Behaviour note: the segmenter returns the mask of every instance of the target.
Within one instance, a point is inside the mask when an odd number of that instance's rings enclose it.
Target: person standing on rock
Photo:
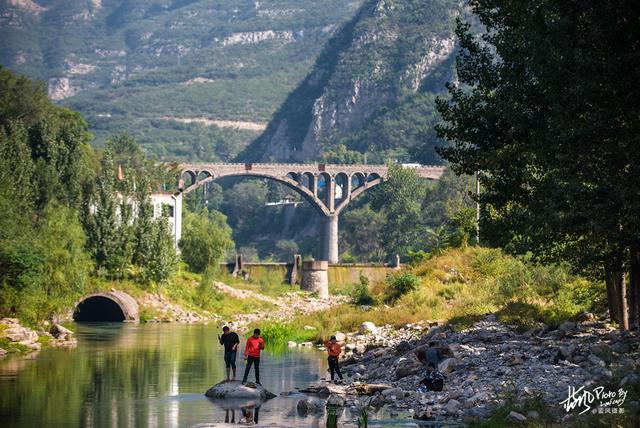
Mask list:
[[[252,366],[255,366],[255,374],[256,384],[260,385],[259,371],[260,357],[260,351],[265,349],[264,340],[260,337],[261,329],[255,328],[252,336],[248,338],[245,348],[244,354],[245,356],[246,366],[243,378],[243,384],[247,382],[247,379]]]
[[[340,371],[339,363],[338,359],[341,352],[341,347],[337,341],[335,335],[331,336],[329,341],[325,341],[324,345],[327,350],[328,354],[328,360],[331,378],[331,381],[334,382],[336,372],[341,382],[344,379]]]
[[[219,344],[224,345],[224,358],[226,369],[226,379],[227,381],[236,379],[236,362],[237,348],[240,342],[238,335],[234,332],[231,332],[229,326],[224,326],[222,336],[218,335]],[[230,377],[230,373],[231,369],[233,373],[233,378]]]

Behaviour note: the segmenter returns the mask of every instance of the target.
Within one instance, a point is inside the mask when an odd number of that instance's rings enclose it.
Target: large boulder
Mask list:
[[[369,321],[366,321],[361,324],[359,329],[359,333],[362,334],[377,334],[378,330],[374,323]]]
[[[260,385],[249,383],[244,385],[239,381],[223,381],[210,388],[205,394],[208,398],[232,400],[239,399],[260,400],[264,401],[275,397],[276,396]]]

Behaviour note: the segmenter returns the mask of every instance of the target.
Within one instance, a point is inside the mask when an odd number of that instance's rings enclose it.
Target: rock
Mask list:
[[[529,411],[528,410],[526,417],[532,419],[536,420],[539,419],[540,416],[538,412],[533,410]]]
[[[313,347],[313,343],[311,342],[303,342],[298,344],[298,347]]]
[[[619,354],[628,354],[631,350],[631,349],[630,345],[624,342],[620,341],[618,341],[611,346],[611,351],[615,352]]]
[[[336,337],[336,341],[339,343],[345,343],[346,341],[346,334],[343,333],[338,331],[333,335]]]
[[[5,355],[9,352],[4,349],[0,348],[0,357],[6,356]]]
[[[356,353],[363,354],[366,352],[366,345],[362,343],[358,343],[357,345],[356,343],[355,349],[354,349]]]
[[[403,389],[401,388],[395,387],[397,388],[392,388],[384,390],[382,392],[383,397],[387,398],[388,397],[395,396],[397,399],[404,398],[405,394]]]
[[[302,328],[305,330],[316,330],[316,328],[312,326],[306,325]]]
[[[483,418],[481,419],[488,418],[491,414],[491,410],[488,408],[484,406],[478,406],[480,407],[475,407],[465,410],[465,415],[466,415],[473,418]]]
[[[566,332],[564,333],[568,333],[574,331],[576,328],[576,324],[570,321],[564,321],[559,327],[558,326],[559,330]]]
[[[318,414],[323,412],[324,406],[321,400],[314,398],[309,397],[299,400],[296,407],[297,411],[300,416],[305,416],[311,414]]]
[[[569,345],[561,346],[558,349],[561,357],[566,360],[571,361],[571,359],[576,350],[576,346],[572,344]]]
[[[397,344],[395,350],[397,355],[398,354],[404,354],[411,350],[412,346],[408,341],[404,340]]]
[[[362,334],[376,334],[378,333],[378,329],[373,322],[367,321],[361,324],[359,329],[359,333]]]
[[[508,420],[513,422],[522,423],[526,421],[527,419],[525,416],[517,412],[513,411],[511,411],[507,416]]]
[[[448,414],[457,414],[461,406],[461,404],[458,400],[452,399],[447,402],[447,403],[444,408]]]
[[[297,346],[297,343],[294,341],[289,341],[288,343],[288,347],[291,348],[293,348]]]
[[[455,370],[456,364],[456,362],[455,358],[447,358],[439,363],[438,367],[439,371],[440,371],[445,374],[448,374]]]
[[[418,372],[422,370],[423,366],[421,362],[416,358],[415,354],[411,354],[405,358],[401,358],[398,362],[395,373],[396,379],[400,379]]]
[[[74,333],[70,330],[58,324],[53,324],[53,325],[49,331],[51,335],[58,339],[62,336],[69,337],[73,335]]]
[[[594,322],[596,319],[595,315],[593,313],[589,312],[583,312],[578,315],[578,320],[582,322]]]
[[[205,394],[208,398],[225,399],[242,399],[267,400],[275,397],[275,395],[267,390],[262,386],[251,383],[244,385],[239,381],[223,381],[210,388]]]
[[[328,407],[344,407],[346,402],[345,398],[341,396],[336,394],[331,394],[327,400],[326,405]]]

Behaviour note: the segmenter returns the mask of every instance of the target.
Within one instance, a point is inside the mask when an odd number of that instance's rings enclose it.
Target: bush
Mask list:
[[[374,305],[377,303],[375,298],[371,294],[369,288],[369,278],[361,273],[360,276],[360,283],[354,287],[352,296],[355,304],[362,305]]]
[[[388,291],[387,301],[393,302],[409,292],[417,289],[420,283],[420,279],[415,275],[408,271],[402,271],[399,273],[387,275]]]

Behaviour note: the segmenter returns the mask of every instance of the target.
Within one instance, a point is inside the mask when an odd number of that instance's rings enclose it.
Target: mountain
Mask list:
[[[435,97],[444,91],[445,82],[456,79],[453,73],[455,44],[454,37],[455,18],[465,11],[460,2],[448,0],[367,0],[352,19],[331,38],[318,58],[312,71],[298,87],[290,94],[264,132],[239,157],[246,161],[304,161],[312,159],[323,159],[335,162],[361,159],[357,153],[365,153],[369,162],[383,162],[388,158],[419,161],[425,163],[440,162],[433,148],[440,143],[434,134],[433,126],[437,119],[434,104]]]
[[[0,0],[0,64],[48,84],[50,96],[58,102],[81,112],[87,119],[99,145],[112,133],[128,131],[155,157],[200,160],[232,159],[245,145],[258,136],[287,96],[308,74],[325,43],[360,7],[363,0],[45,0]]]

